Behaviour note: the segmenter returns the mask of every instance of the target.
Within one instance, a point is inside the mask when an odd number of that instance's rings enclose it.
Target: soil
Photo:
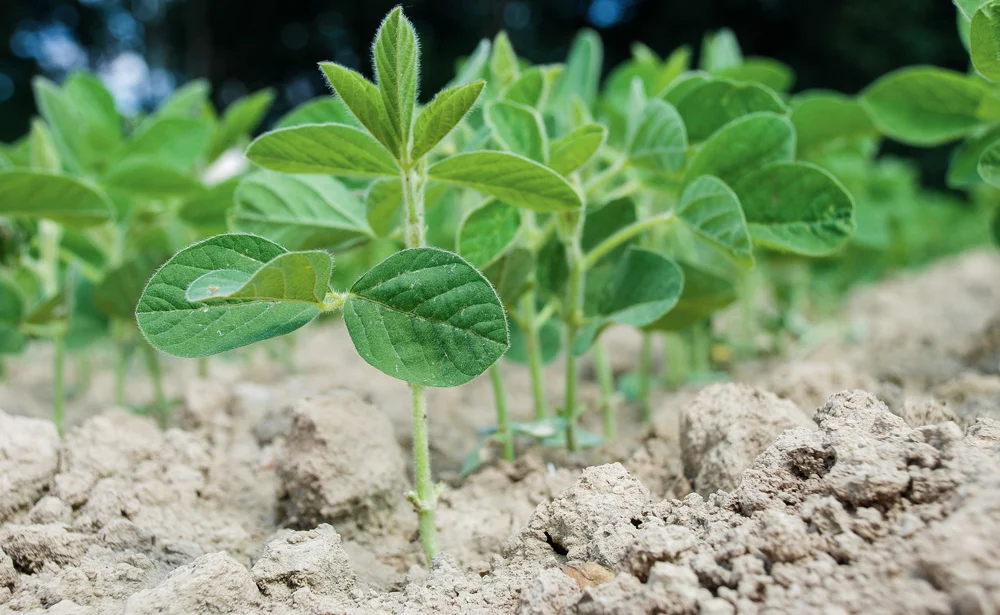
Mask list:
[[[459,388],[431,391],[431,451],[438,476],[446,485],[437,517],[443,554],[426,567],[416,537],[416,519],[402,495],[409,487],[409,393],[404,384],[381,375],[358,359],[339,324],[315,325],[296,337],[293,355],[280,343],[211,362],[211,379],[198,379],[193,362],[168,362],[168,390],[183,393],[170,430],[160,431],[152,420],[112,406],[110,357],[91,356],[92,383],[78,389],[68,409],[71,427],[62,442],[48,419],[48,350],[40,345],[8,365],[8,377],[0,386],[0,505],[0,612],[93,615],[107,613],[455,614],[1000,613],[1000,292],[1000,256],[973,253],[854,292],[837,330],[850,333],[793,352],[790,358],[740,365],[733,383],[656,393],[653,425],[638,429],[633,407],[622,405],[620,440],[576,456],[520,441],[517,463],[500,463],[489,450],[482,468],[463,480],[457,471],[494,411],[486,377]],[[530,416],[528,370],[504,363],[510,408],[518,418]],[[638,337],[629,330],[611,330],[607,341],[616,371],[628,370],[638,353]],[[137,367],[127,397],[138,404],[152,393]],[[561,368],[556,363],[545,376],[553,403],[561,396]],[[597,384],[587,381],[582,396],[593,408]],[[69,380],[84,383],[79,370]]]

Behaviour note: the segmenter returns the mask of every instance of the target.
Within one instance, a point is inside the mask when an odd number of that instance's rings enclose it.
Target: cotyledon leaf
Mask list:
[[[315,319],[322,310],[314,304],[268,300],[224,300],[212,302],[190,302],[186,296],[187,290],[195,280],[213,271],[230,270],[251,275],[273,259],[288,252],[283,247],[264,238],[247,234],[231,233],[216,236],[194,244],[178,252],[153,275],[143,292],[136,310],[136,317],[140,329],[153,346],[169,354],[187,358],[208,356],[292,332]]]
[[[371,136],[359,129],[345,125],[328,123],[324,124],[308,124],[279,129],[263,134],[249,145],[246,154],[251,161],[265,168],[286,173],[313,173],[365,177],[399,176],[399,169],[389,152]]]
[[[492,199],[485,204],[471,211],[464,218],[458,230],[457,241],[458,252],[475,267],[484,270],[507,251],[516,239],[521,223],[521,210],[499,200]]]
[[[314,250],[298,252],[288,252],[277,256],[252,273],[234,269],[222,269],[209,272],[194,280],[186,291],[186,300],[193,302],[210,302],[235,299],[295,302],[324,306],[334,265],[333,257],[325,251]]]
[[[0,170],[0,216],[48,219],[69,227],[79,228],[101,224],[115,219],[115,210],[106,196],[100,191],[79,180],[67,176],[22,170]]]
[[[345,321],[352,340],[364,360],[386,374],[419,385],[441,387],[456,386],[469,381],[488,369],[509,348],[509,332],[506,317],[497,293],[483,275],[458,255],[435,248],[416,248],[397,252],[368,271],[352,287],[344,307]]]
[[[561,176],[551,169],[531,160],[507,152],[487,151],[477,151],[452,156],[432,166],[428,173],[430,178],[445,183],[474,189],[517,206],[541,212],[570,211],[579,209],[582,205],[581,197],[573,187]]]
[[[700,177],[687,186],[683,192],[675,214],[683,222],[699,237],[721,251],[729,258],[742,266],[751,266],[753,262],[751,242],[746,220],[738,197],[727,185],[717,178],[706,175]]]
[[[331,177],[322,175],[299,175],[260,171],[241,180],[236,190],[234,198],[235,203],[231,216],[231,226],[236,230],[257,234],[269,238],[290,250],[331,249],[374,235],[366,220],[364,203],[340,182]]]

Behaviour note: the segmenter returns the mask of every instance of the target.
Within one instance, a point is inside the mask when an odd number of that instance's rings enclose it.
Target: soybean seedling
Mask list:
[[[183,357],[201,357],[294,331],[323,313],[342,309],[349,334],[363,360],[389,375],[409,382],[412,393],[415,489],[409,496],[417,513],[424,552],[430,562],[438,551],[434,518],[438,492],[431,478],[425,388],[461,385],[487,370],[509,347],[507,319],[495,289],[483,275],[459,255],[426,246],[425,198],[429,181],[469,189],[523,206],[554,209],[579,208],[579,195],[558,174],[535,162],[504,152],[478,151],[444,157],[435,150],[473,106],[486,84],[477,80],[447,88],[417,113],[418,51],[416,32],[398,7],[383,20],[372,48],[377,85],[339,64],[323,63],[320,68],[359,126],[337,123],[299,124],[267,132],[251,144],[246,155],[259,166],[290,175],[273,174],[260,180],[270,187],[294,181],[317,194],[318,214],[292,199],[277,199],[255,219],[272,236],[283,233],[285,243],[302,243],[310,232],[339,233],[346,227],[361,235],[371,232],[350,199],[342,198],[331,175],[376,183],[402,211],[401,226],[406,247],[369,269],[345,292],[330,288],[334,257],[322,249],[291,250],[256,234],[232,233],[213,237],[179,252],[150,280],[137,309],[138,326],[156,348]],[[374,221],[395,220],[394,206]],[[292,207],[290,219],[271,214]],[[317,214],[326,224],[311,224]]]

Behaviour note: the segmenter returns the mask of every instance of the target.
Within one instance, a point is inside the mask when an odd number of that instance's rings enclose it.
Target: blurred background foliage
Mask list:
[[[114,95],[123,114],[152,109],[178,86],[196,77],[210,80],[216,104],[221,107],[252,91],[273,85],[279,93],[265,126],[291,108],[326,90],[315,63],[332,59],[371,75],[367,50],[371,33],[395,0],[8,0],[0,3],[0,140],[11,141],[27,132],[35,106],[29,81],[39,73],[58,81],[72,69],[88,68],[99,73]],[[422,36],[424,92],[434,93],[452,76],[456,59],[470,52],[479,40],[506,28],[518,52],[535,63],[562,60],[575,33],[584,26],[598,30],[605,43],[605,71],[628,57],[632,41],[641,41],[664,56],[679,45],[699,46],[704,33],[726,26],[734,31],[747,55],[769,56],[789,64],[797,74],[795,89],[826,88],[854,94],[883,73],[905,65],[932,64],[965,71],[969,60],[956,34],[954,5],[944,0],[843,0],[820,2],[797,0],[704,0],[696,3],[661,0],[409,0],[404,6]],[[924,183],[942,188],[950,147],[919,150],[887,143],[887,153],[902,153],[919,159]]]

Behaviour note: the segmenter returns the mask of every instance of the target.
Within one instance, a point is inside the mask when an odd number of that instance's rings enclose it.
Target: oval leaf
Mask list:
[[[662,317],[644,328],[651,330],[676,331],[685,329],[734,302],[737,297],[736,288],[732,281],[716,274],[684,262],[680,263],[684,277],[684,286],[678,302],[675,307]]]
[[[429,171],[430,178],[445,183],[474,189],[519,207],[541,212],[570,211],[579,209],[582,205],[581,197],[566,180],[554,171],[534,161],[506,152],[480,151],[455,155],[432,166]]]
[[[370,135],[354,127],[338,124],[311,124],[279,129],[264,134],[251,143],[246,154],[251,161],[268,169],[290,173],[312,173],[366,177],[399,176],[399,169],[391,155]]]
[[[97,225],[113,220],[116,214],[113,206],[103,193],[76,179],[60,175],[21,170],[0,171],[0,216],[48,219],[65,226],[79,228]]]
[[[1000,187],[1000,140],[997,140],[987,147],[980,156],[977,168],[980,175],[989,185],[996,187]]]
[[[712,175],[731,185],[748,172],[770,162],[791,160],[795,150],[795,135],[791,122],[785,117],[770,113],[758,113],[746,116],[728,124],[714,134],[706,141],[690,163],[685,176],[685,183],[689,184],[702,175]],[[732,145],[740,144],[739,148]]]
[[[597,124],[587,124],[562,137],[551,144],[549,158],[549,167],[565,176],[579,169],[593,157],[604,143],[607,135],[607,130],[604,126]]]
[[[492,200],[471,211],[463,220],[458,230],[457,244],[458,252],[474,266],[482,270],[486,268],[505,253],[511,246],[516,238],[521,224],[521,214],[520,210],[502,201]]]
[[[684,278],[682,270],[676,263],[655,251],[630,247],[617,265],[614,282],[597,301],[597,313],[609,321],[632,326],[641,327],[654,322],[673,308],[682,292]]]
[[[739,200],[734,192],[720,180],[711,176],[702,176],[687,186],[682,194],[680,203],[676,210],[676,215],[696,235],[722,252],[733,261],[743,266],[753,265],[752,249],[746,220]]]
[[[865,109],[857,100],[843,95],[826,92],[807,94],[798,98],[793,107],[791,118],[796,132],[798,157],[815,156],[827,151],[861,140],[878,136],[878,131]]]
[[[811,256],[821,256],[836,250],[850,237],[855,228],[853,199],[841,183],[825,170],[807,163],[795,162],[768,165],[744,177],[733,187],[743,206],[751,236],[755,243],[778,250]]]
[[[280,254],[254,272],[232,269],[222,269],[209,272],[194,280],[186,291],[185,299],[192,302],[211,302],[234,299],[263,301],[299,302],[323,307],[334,266],[333,257],[327,252],[315,250]]]
[[[106,172],[101,181],[108,188],[156,198],[179,196],[192,196],[205,191],[205,187],[191,174],[153,159],[140,157],[126,159],[116,164]]]
[[[521,104],[509,102],[497,102],[488,106],[486,116],[488,122],[493,129],[495,138],[499,141],[503,148],[541,163],[545,163],[548,151],[548,143],[545,129],[540,113]]]
[[[235,205],[231,218],[233,229],[264,236],[291,250],[305,250],[321,248],[332,249],[374,235],[367,223],[364,204],[340,182],[331,177],[319,175],[292,175],[264,171],[250,175],[240,181],[235,193]]]
[[[687,137],[683,120],[674,107],[665,101],[655,99],[648,102],[644,107],[628,150],[629,158],[634,166],[659,171],[676,171],[683,168],[687,146]]]
[[[992,81],[1000,81],[1000,2],[990,2],[980,7],[971,20],[970,39],[970,54],[975,69],[986,78]]]
[[[288,112],[277,121],[272,128],[276,129],[311,124],[333,123],[356,126],[357,121],[342,99],[324,96],[306,102]]]
[[[726,80],[711,80],[694,89],[681,99],[676,105],[678,113],[683,118],[689,140],[693,142],[698,142],[706,139],[723,126],[733,120],[757,112],[787,113],[787,108],[774,92],[758,84],[752,83],[738,83]]]
[[[143,292],[136,310],[137,322],[146,339],[155,347],[169,354],[187,358],[208,356],[292,332],[313,320],[321,311],[316,305],[296,302],[234,300],[208,303],[197,303],[186,300],[186,291],[195,280],[210,272],[225,269],[251,275],[273,259],[288,251],[265,238],[243,234],[224,234],[202,241],[180,251],[153,275]]]
[[[345,304],[345,321],[353,342],[364,360],[386,374],[418,385],[444,387],[463,384],[481,374],[503,355],[509,346],[509,333],[505,313],[496,292],[484,276],[458,255],[434,248],[417,248],[398,252],[372,268],[355,283]]]

